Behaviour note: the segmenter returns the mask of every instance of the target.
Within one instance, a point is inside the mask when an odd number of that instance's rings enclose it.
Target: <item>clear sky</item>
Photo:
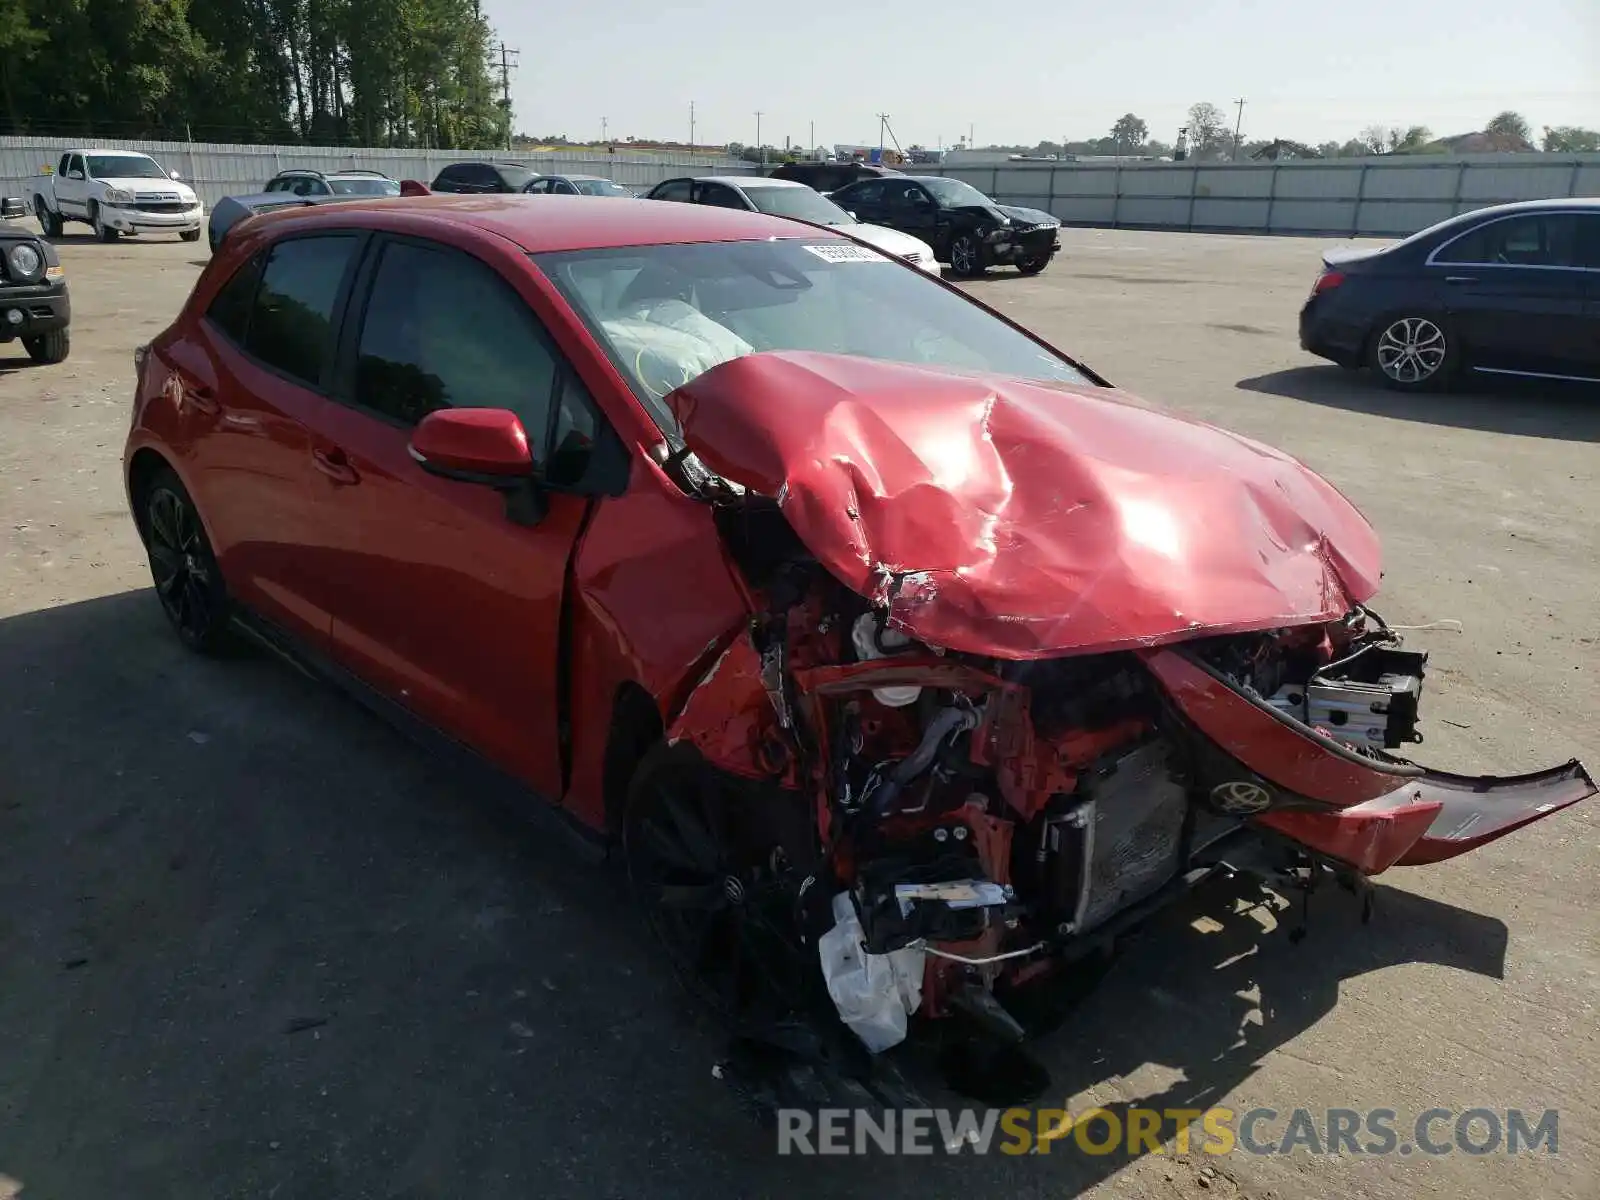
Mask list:
[[[1153,136],[1171,142],[1189,104],[1206,99],[1234,116],[1233,101],[1244,96],[1244,139],[1284,137],[1313,142],[1354,137],[1364,126],[1424,124],[1439,136],[1476,130],[1505,107],[1523,112],[1537,135],[1543,125],[1576,124],[1600,129],[1600,0],[1038,0],[1001,4],[956,0],[702,0],[696,5],[663,5],[657,0],[598,0],[570,5],[483,0],[483,9],[507,44],[522,51],[511,89],[518,131],[588,140],[608,136],[688,139],[690,100],[695,101],[697,143],[754,142],[759,108],[763,142],[805,144],[813,121],[818,143],[877,143],[879,112],[887,112],[901,144],[948,145],[972,128],[979,145],[1101,136],[1129,110],[1146,120]]]

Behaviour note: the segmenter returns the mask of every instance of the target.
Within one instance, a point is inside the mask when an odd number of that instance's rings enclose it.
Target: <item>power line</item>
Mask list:
[[[506,42],[502,41],[496,46],[491,46],[489,56],[491,66],[496,65],[495,58],[498,53],[498,65],[501,76],[502,99],[498,103],[502,111],[505,130],[505,148],[509,151],[512,147],[512,110],[509,81],[510,71],[518,68],[518,64],[512,61],[519,56],[520,50],[507,48]]]

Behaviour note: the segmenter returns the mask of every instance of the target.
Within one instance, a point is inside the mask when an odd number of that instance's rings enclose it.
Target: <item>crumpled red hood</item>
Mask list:
[[[717,474],[777,500],[798,537],[839,580],[869,599],[889,606],[891,624],[935,646],[1013,659],[1108,651],[1194,637],[1335,619],[1376,592],[1381,550],[1371,525],[1336,489],[1293,458],[1249,439],[1149,406],[1117,390],[957,375],[910,365],[815,353],[783,352],[742,356],[707,371],[668,397],[689,447]]]

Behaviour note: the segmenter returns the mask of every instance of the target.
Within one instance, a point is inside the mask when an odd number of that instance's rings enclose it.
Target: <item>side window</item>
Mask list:
[[[917,184],[880,185],[886,194],[891,211],[898,215],[909,216],[926,211],[932,207],[932,201]]]
[[[558,486],[571,486],[579,483],[586,473],[599,439],[600,421],[597,408],[587,390],[571,371],[561,372],[560,388],[550,452],[543,464],[545,479]]]
[[[359,343],[354,399],[361,405],[411,425],[430,412],[443,407],[507,407],[519,415],[536,459],[543,461],[557,362],[540,325],[522,298],[490,267],[458,251],[398,242],[386,246],[374,278]]]
[[[731,188],[720,184],[701,184],[697,200],[701,204],[734,209],[745,210],[749,207],[741,196]]]
[[[264,363],[310,385],[319,385],[332,353],[334,308],[345,272],[359,240],[354,233],[296,238],[277,243],[269,253],[252,309],[245,344],[246,350]]]
[[[260,279],[262,255],[257,254],[241,267],[223,286],[214,297],[206,315],[230,340],[241,347],[245,345],[251,313]]]
[[[1579,265],[1578,218],[1576,214],[1552,213],[1513,217],[1487,223],[1465,234],[1439,251],[1434,261],[1447,264],[1556,267]]]
[[[1592,270],[1600,270],[1600,214],[1594,215],[1578,215],[1577,223],[1578,264]]]
[[[878,207],[884,203],[884,187],[882,183],[877,181],[871,181],[856,184],[849,192],[849,200],[854,203],[866,207]]]
[[[442,169],[435,181],[432,190],[454,192],[460,191],[463,178],[463,169],[460,164],[448,166]]]
[[[653,192],[653,199],[683,202],[690,202],[692,185],[690,180],[673,180],[662,185]]]
[[[547,194],[551,188],[549,188],[550,180],[541,178],[529,183],[524,190],[528,193],[533,194]]]
[[[67,170],[68,174],[78,178],[83,178],[85,173],[84,161],[81,155],[73,154],[68,157]]]
[[[273,193],[287,190],[288,184],[287,180],[280,178],[274,178],[268,182],[264,190],[267,193]]]
[[[507,190],[499,172],[490,166],[482,164],[473,164],[468,170],[466,177],[469,192],[495,193]]]
[[[579,194],[578,189],[571,183],[565,180],[561,180],[553,183],[550,188],[551,194],[575,195]]]
[[[58,162],[56,170],[58,175],[64,176],[70,168],[71,154],[63,154]]]

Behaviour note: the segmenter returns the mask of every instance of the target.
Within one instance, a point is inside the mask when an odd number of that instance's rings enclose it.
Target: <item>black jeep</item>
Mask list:
[[[27,216],[26,202],[17,197],[5,197],[0,208],[0,298],[0,344],[20,338],[30,358],[41,364],[59,363],[67,358],[69,351],[70,303],[64,271],[54,246],[36,234],[11,222]]]

